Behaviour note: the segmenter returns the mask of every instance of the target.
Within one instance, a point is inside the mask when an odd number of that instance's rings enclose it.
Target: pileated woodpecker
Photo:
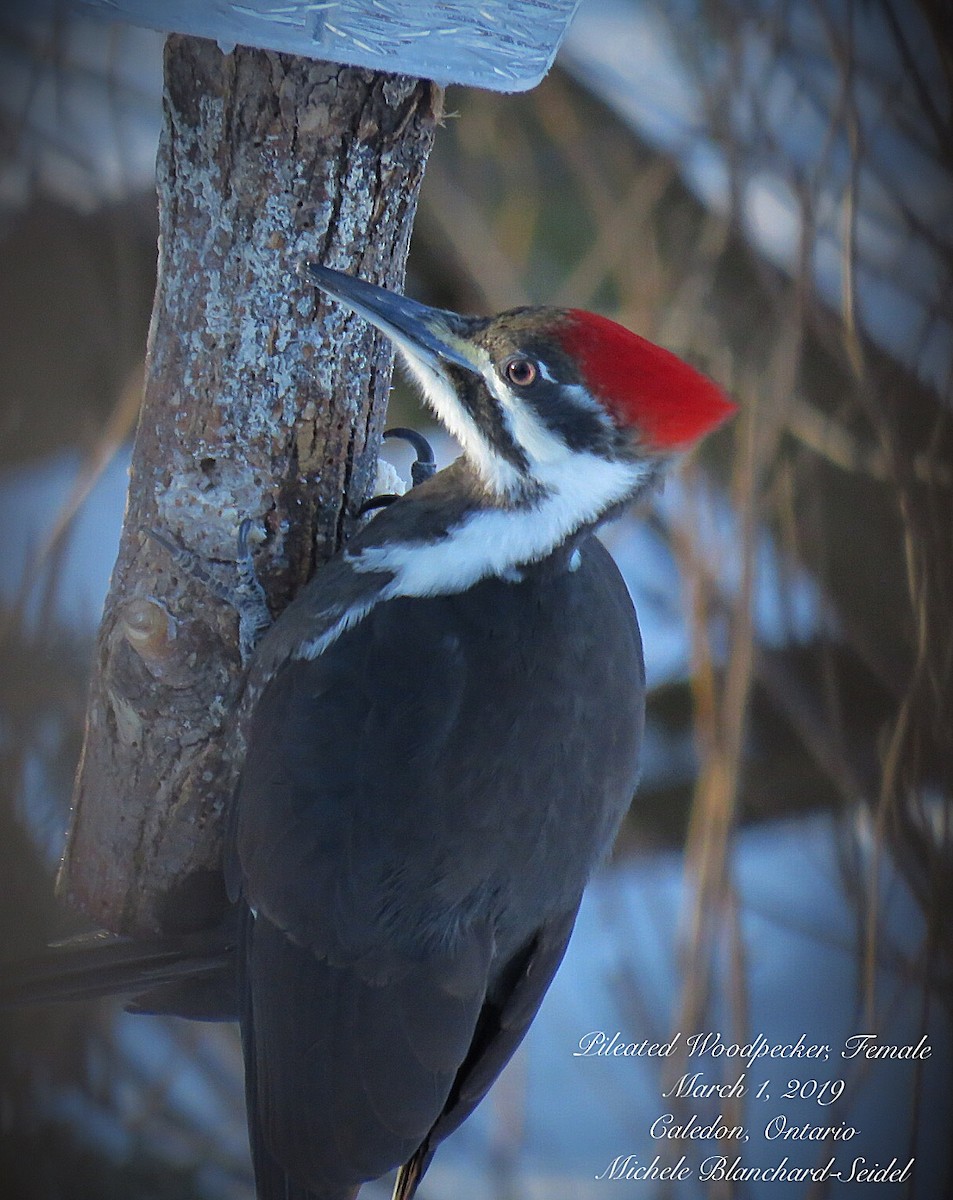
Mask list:
[[[262,638],[249,670],[247,748],[228,839],[226,875],[239,918],[237,1004],[243,1037],[250,1136],[260,1200],[352,1200],[363,1183],[399,1166],[395,1198],[410,1200],[438,1145],[477,1105],[525,1035],[565,951],[586,881],[611,844],[636,787],[644,705],[644,672],[637,619],[619,571],[592,532],[656,481],[672,453],[686,448],[728,416],[733,407],[715,385],[672,355],[603,317],[575,310],[527,307],[480,319],[437,310],[310,262],[304,276],[389,335],[436,416],[461,443],[463,457],[380,512],[309,583]],[[178,982],[159,1007],[202,1010]],[[196,957],[206,986],[225,959]],[[188,975],[187,960],[168,972]]]

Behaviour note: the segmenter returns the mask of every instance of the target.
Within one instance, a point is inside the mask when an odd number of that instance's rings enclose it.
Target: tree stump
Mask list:
[[[393,358],[382,338],[298,279],[295,264],[306,255],[390,287],[400,288],[420,183],[442,103],[441,90],[431,83],[241,47],[226,55],[209,41],[173,35],[166,45],[164,123],[157,164],[160,222],[158,282],[147,349],[146,381],[120,549],[102,619],[60,892],[108,930],[140,934],[196,928],[214,920],[225,904],[220,872],[223,820],[239,767],[232,718],[242,682],[235,611],[184,570],[148,530],[197,553],[210,574],[233,579],[237,531],[246,516],[259,536],[256,557],[273,612],[278,612],[322,560],[340,546],[372,484]]]

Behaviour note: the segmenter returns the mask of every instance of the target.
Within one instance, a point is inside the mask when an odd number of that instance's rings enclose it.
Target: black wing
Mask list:
[[[287,1180],[306,1183],[299,1194],[337,1200],[352,1196],[361,1181],[381,1176],[415,1152],[446,1100],[471,1041],[481,1005],[487,963],[464,964],[455,979],[445,960],[420,963],[384,984],[366,979],[358,967],[333,966],[296,945],[262,916],[250,920],[247,957],[250,984],[245,990],[248,1008],[243,1025],[246,1061],[246,1086],[259,1195],[264,1200],[298,1194]]]
[[[484,1005],[470,1050],[456,1078],[445,1108],[424,1140],[398,1173],[393,1200],[412,1200],[440,1142],[460,1126],[478,1105],[522,1041],[564,956],[579,908],[562,918],[547,923],[527,949],[510,963],[499,986]]]
[[[461,831],[453,835],[435,782],[467,680],[453,637],[433,624],[397,636],[372,616],[314,662],[292,662],[280,671],[257,705],[240,789],[234,839],[245,901],[256,914],[246,922],[242,947],[245,1045],[249,1119],[260,1196],[268,1200],[301,1194],[344,1200],[359,1182],[382,1175],[416,1151],[442,1109],[471,1042],[482,1006],[493,947],[492,929],[479,919],[449,930],[431,900],[412,911],[406,897],[432,895],[451,870]]]

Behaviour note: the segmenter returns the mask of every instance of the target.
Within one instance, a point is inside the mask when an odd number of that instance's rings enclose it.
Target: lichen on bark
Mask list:
[[[212,574],[229,577],[240,520],[252,518],[259,569],[273,611],[279,611],[320,562],[341,545],[372,483],[391,370],[391,350],[362,323],[320,297],[296,276],[296,263],[306,255],[388,286],[401,287],[418,192],[443,97],[432,83],[239,47],[227,55],[205,40],[172,36],[166,46],[163,130],[157,165],[160,224],[158,282],[148,343],[146,380],[120,548],[99,634],[83,747],[60,891],[106,928],[134,933],[193,927],[213,919],[223,900],[219,877],[224,814],[238,767],[232,747],[232,720],[242,681],[235,612],[176,563],[150,529],[195,552]]]

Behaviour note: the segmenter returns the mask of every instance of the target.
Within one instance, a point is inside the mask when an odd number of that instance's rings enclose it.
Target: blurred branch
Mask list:
[[[735,443],[737,450],[733,492],[741,506],[741,578],[729,612],[731,652],[722,679],[718,678],[711,625],[713,571],[702,573],[691,568],[702,556],[698,543],[705,527],[697,519],[672,528],[673,548],[690,588],[690,622],[693,658],[692,687],[695,704],[695,727],[701,765],[694,796],[686,848],[686,872],[690,880],[691,908],[681,954],[685,982],[677,1028],[698,1028],[707,1006],[716,950],[724,922],[728,922],[730,977],[737,1000],[742,1000],[743,956],[738,937],[735,894],[731,882],[730,841],[735,821],[748,702],[753,677],[754,649],[752,602],[755,583],[755,521],[758,468],[753,410],[746,409],[740,414]],[[732,1005],[732,1018],[740,1035],[744,1033],[746,1004]]]
[[[71,491],[59,512],[44,541],[25,568],[17,593],[9,611],[0,618],[0,646],[9,637],[14,629],[22,626],[25,607],[29,597],[45,570],[65,549],[74,521],[105,470],[132,432],[138,414],[142,387],[142,372],[140,368],[127,382],[116,402],[99,437],[82,462]],[[40,606],[38,622],[41,629],[49,624],[50,609],[58,582],[56,570],[49,570],[46,591]]]
[[[934,131],[935,149],[945,158],[947,169],[953,172],[953,142],[949,107],[945,117],[934,99],[933,88],[922,72],[920,62],[912,48],[898,12],[894,0],[881,0],[881,7],[904,65],[906,76],[915,87],[921,112]],[[930,0],[918,0],[917,6],[926,18],[934,35],[934,45],[947,76],[947,100],[953,93],[953,72],[949,47],[949,14],[941,3]]]
[[[481,209],[458,184],[454,177],[438,160],[434,162],[421,198],[421,214],[436,226],[442,238],[450,245],[453,258],[479,291],[488,309],[500,309],[530,302],[522,276],[499,247],[492,228]]]

